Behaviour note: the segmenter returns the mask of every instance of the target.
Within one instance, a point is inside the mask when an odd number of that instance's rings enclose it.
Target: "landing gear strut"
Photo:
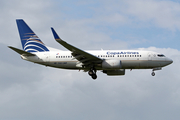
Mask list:
[[[91,79],[95,79],[93,80],[97,79],[96,70],[95,68],[91,68],[89,72],[87,73],[93,78]]]
[[[151,75],[154,76],[155,76],[155,72],[154,71],[163,69],[160,67],[158,68],[153,68]]]

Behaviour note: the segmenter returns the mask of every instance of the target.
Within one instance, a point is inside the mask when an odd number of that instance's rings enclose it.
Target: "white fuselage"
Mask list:
[[[154,52],[149,51],[129,50],[102,50],[98,51],[85,51],[87,52],[102,59],[107,60],[120,60],[122,65],[121,69],[148,69],[159,68],[163,67],[172,63],[172,60],[168,58],[161,54]],[[29,61],[40,64],[53,67],[67,69],[86,69],[82,67],[83,65],[84,64],[80,62],[71,55],[71,51],[52,51],[50,52],[36,52],[32,53],[37,55],[35,56],[25,56],[21,55],[22,58]],[[98,70],[104,70],[102,66],[100,65],[95,68]]]

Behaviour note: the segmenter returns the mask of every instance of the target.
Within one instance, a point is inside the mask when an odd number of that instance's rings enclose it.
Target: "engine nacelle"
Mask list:
[[[102,68],[105,69],[121,69],[122,68],[121,61],[119,60],[114,60],[108,59],[110,60],[104,60],[102,63]]]
[[[113,76],[118,75],[125,75],[125,69],[119,69],[117,70],[103,70],[103,74],[104,73],[108,75],[111,76],[115,75]]]

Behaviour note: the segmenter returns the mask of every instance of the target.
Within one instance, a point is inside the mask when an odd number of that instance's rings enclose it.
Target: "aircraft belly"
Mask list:
[[[162,67],[162,63],[161,65],[162,61],[155,61],[151,60],[153,61],[148,61],[148,66],[149,68]]]
[[[50,62],[50,66],[58,68],[71,69],[76,69],[77,67],[76,66],[76,62],[74,61],[60,61],[56,62]]]
[[[161,62],[162,61],[153,61],[149,60],[151,61],[147,60],[133,60],[135,61],[131,60],[127,60],[125,61],[126,60],[122,61],[122,69],[149,69],[157,67],[162,67]]]
[[[161,65],[162,61],[155,61],[151,60],[153,61],[149,60],[151,61],[148,60],[146,61],[141,61],[140,64],[140,69],[150,69],[158,67],[162,67],[162,63]]]
[[[124,60],[120,61],[122,62],[122,69],[139,69],[140,65],[139,61],[134,61],[136,60],[132,61],[134,60]]]

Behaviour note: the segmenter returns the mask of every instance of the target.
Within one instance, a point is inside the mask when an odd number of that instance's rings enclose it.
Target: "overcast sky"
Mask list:
[[[93,0],[89,1],[77,0],[0,0],[0,49],[1,53],[0,62],[0,120],[84,120],[176,120],[180,119],[180,51],[180,2],[177,0]],[[144,49],[162,53],[173,60],[174,62],[160,71],[156,71],[156,77],[151,76],[151,70],[126,70],[126,75],[122,76],[110,77],[100,72],[97,73],[98,79],[94,81],[88,74],[81,71],[64,70],[47,67],[28,62],[21,59],[19,55],[6,46],[10,45],[21,48],[21,44],[16,24],[15,19],[24,19],[26,22],[47,46],[57,48],[62,50],[66,50],[54,40],[51,32],[50,27],[54,27],[60,37],[69,43],[82,49],[92,50],[103,49]]]

